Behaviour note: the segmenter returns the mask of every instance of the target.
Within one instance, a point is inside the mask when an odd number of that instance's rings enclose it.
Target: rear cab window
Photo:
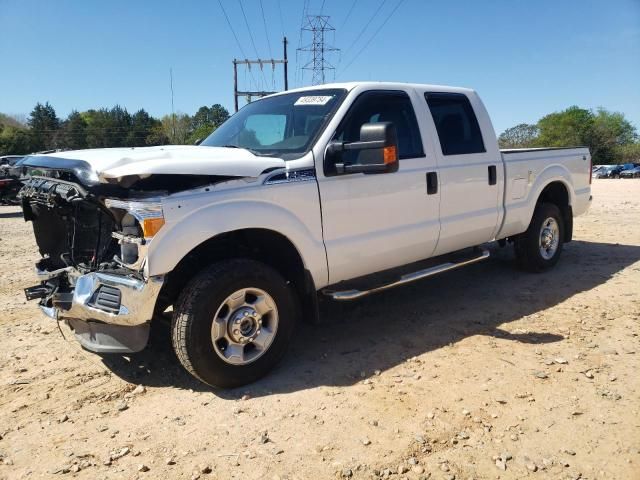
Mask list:
[[[443,156],[480,153],[486,152],[480,128],[475,113],[467,96],[460,93],[432,93],[426,92],[425,98],[433,119],[439,139]]]

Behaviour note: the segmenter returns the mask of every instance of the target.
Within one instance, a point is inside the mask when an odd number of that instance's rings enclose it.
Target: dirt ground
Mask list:
[[[489,261],[332,310],[322,326],[302,325],[284,362],[268,378],[236,391],[213,391],[183,372],[170,348],[167,326],[155,325],[150,346],[141,354],[103,358],[82,350],[64,324],[60,334],[57,325],[24,300],[22,289],[35,283],[31,273],[37,254],[31,230],[13,207],[0,207],[0,474],[0,478],[57,478],[110,479],[155,478],[322,479],[326,478],[487,479],[543,478],[640,479],[640,321],[640,180],[594,180],[592,210],[575,221],[575,241],[566,245],[559,265],[549,273],[534,275],[515,270],[510,249],[496,249]]]

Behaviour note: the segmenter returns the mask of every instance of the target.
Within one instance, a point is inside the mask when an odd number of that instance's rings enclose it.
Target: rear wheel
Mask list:
[[[240,386],[254,381],[263,376],[282,358],[293,332],[297,315],[297,305],[292,289],[277,271],[260,262],[246,259],[220,261],[201,272],[185,287],[176,304],[172,325],[172,338],[174,349],[182,365],[195,377],[212,386],[228,388]]]
[[[563,247],[564,229],[563,218],[560,209],[553,203],[542,203],[537,206],[528,229],[515,239],[515,251],[517,261],[520,267],[533,272],[541,272],[554,266],[559,259]]]

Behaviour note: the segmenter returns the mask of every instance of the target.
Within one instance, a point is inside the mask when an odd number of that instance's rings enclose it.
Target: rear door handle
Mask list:
[[[488,167],[488,179],[489,185],[496,185],[497,181],[497,170],[495,165],[492,165]]]
[[[427,172],[426,176],[427,188],[427,194],[429,195],[436,194],[438,191],[438,185],[437,172]]]

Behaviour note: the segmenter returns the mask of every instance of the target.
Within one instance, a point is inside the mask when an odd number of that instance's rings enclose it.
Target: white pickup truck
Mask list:
[[[489,116],[475,90],[419,84],[357,82],[313,87],[275,94],[247,105],[198,145],[70,151],[29,157],[25,162],[26,183],[20,194],[25,219],[31,221],[42,258],[35,267],[40,284],[25,290],[28,299],[39,299],[42,310],[52,318],[65,320],[85,348],[98,353],[133,352],[146,347],[151,321],[171,315],[172,341],[179,360],[190,373],[209,385],[227,387],[243,385],[265,375],[283,355],[297,320],[318,318],[318,299],[346,301],[488,258],[487,242],[514,243],[517,261],[527,270],[542,271],[556,264],[565,242],[571,241],[573,217],[586,212],[590,203],[591,160],[588,148],[499,150]]]

